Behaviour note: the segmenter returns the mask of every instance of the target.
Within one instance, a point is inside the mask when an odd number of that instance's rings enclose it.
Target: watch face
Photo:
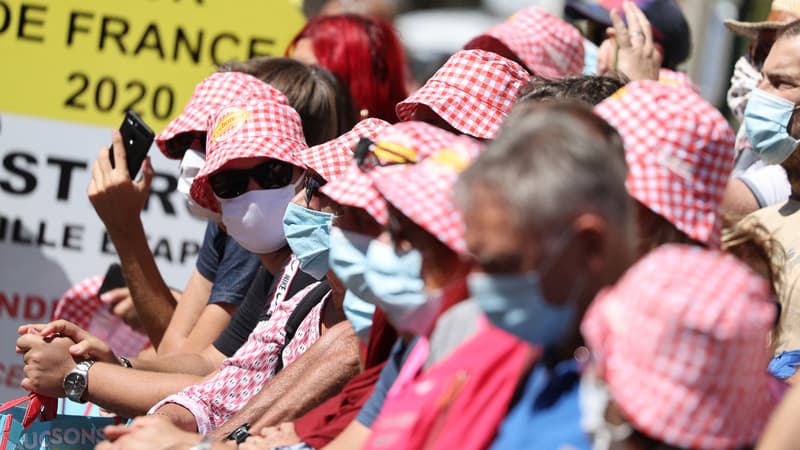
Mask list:
[[[72,372],[67,375],[64,380],[64,389],[67,396],[71,399],[78,397],[82,395],[86,387],[86,377],[83,375],[78,373]]]

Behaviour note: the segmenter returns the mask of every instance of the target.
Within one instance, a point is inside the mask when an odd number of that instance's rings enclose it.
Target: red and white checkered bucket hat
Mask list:
[[[365,210],[379,223],[385,226],[388,222],[388,212],[385,199],[377,190],[370,175],[377,177],[392,166],[361,168],[353,161],[341,177],[321,187],[320,191],[331,199],[340,204]],[[375,155],[383,162],[389,161],[384,156],[392,156],[386,154],[382,148],[386,148],[392,151],[397,151],[415,161],[423,160],[435,152],[445,147],[453,138],[453,134],[426,123],[413,121],[396,124],[382,128],[374,140],[376,144]]]
[[[436,152],[418,164],[384,167],[381,172],[371,174],[375,185],[386,200],[406,216],[457,253],[466,253],[466,246],[462,216],[453,199],[453,187],[459,174],[465,170],[478,155],[483,148],[481,144],[470,137],[451,135],[450,141]]]
[[[720,209],[728,179],[733,167],[734,132],[721,114],[695,92],[687,88],[654,81],[638,81],[629,84],[595,107],[595,112],[618,130],[624,141],[626,158],[629,169],[626,185],[630,195],[656,213],[665,218],[693,239],[713,247],[719,247],[721,231]]]
[[[765,424],[774,405],[766,369],[770,357],[767,340],[776,313],[767,282],[729,254],[690,246],[672,244],[662,246],[647,255],[628,271],[616,285],[599,293],[582,320],[581,330],[615,403],[634,428],[653,438],[681,448],[741,448],[755,443]]]
[[[217,111],[227,105],[250,98],[258,96],[270,97],[283,96],[280,92],[253,76],[238,72],[220,72],[212,74],[197,85],[189,102],[179,116],[172,120],[164,130],[156,136],[155,142],[167,158],[181,159],[186,148],[179,149],[180,153],[172,153],[168,151],[168,142],[177,136],[186,133],[205,133],[208,128],[208,122]]]
[[[515,102],[518,91],[529,81],[530,75],[522,66],[506,58],[484,50],[463,50],[454,54],[420,89],[396,106],[397,115],[403,122],[412,119],[414,112],[419,105],[427,106],[455,129],[465,134],[479,138],[490,139],[494,138]]]
[[[280,160],[305,169],[305,165],[295,155],[308,148],[304,138],[300,116],[287,102],[285,96],[281,95],[265,100],[261,96],[224,107],[213,116],[208,129],[206,148],[206,162],[196,176],[190,189],[191,198],[201,206],[216,212],[220,211],[218,202],[212,191],[208,178],[230,161],[253,158],[270,158]]]
[[[534,74],[549,78],[556,78],[581,74],[584,64],[584,49],[583,38],[577,29],[563,20],[538,7],[529,7],[518,12],[505,21],[488,30],[484,34],[493,37],[501,42],[512,51]]]
[[[689,75],[683,72],[675,71],[665,68],[661,68],[659,72],[659,81],[663,83],[686,87],[699,94],[700,90],[699,88],[689,76]]]
[[[295,156],[308,167],[324,178],[329,183],[343,174],[350,165],[353,158],[353,148],[361,137],[375,138],[380,130],[390,125],[388,122],[375,118],[368,118],[359,122],[351,130],[332,140],[300,152]]]

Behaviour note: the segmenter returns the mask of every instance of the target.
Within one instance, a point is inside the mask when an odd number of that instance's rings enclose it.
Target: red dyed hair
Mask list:
[[[407,97],[405,75],[407,70],[404,51],[398,37],[391,26],[383,20],[354,14],[344,14],[332,16],[321,16],[309,21],[290,43],[286,51],[287,57],[292,53],[297,42],[301,39],[308,38],[312,40],[312,49],[320,65],[336,75],[349,88],[359,110],[367,109],[370,117],[380,118],[392,123],[396,122],[395,105]]]

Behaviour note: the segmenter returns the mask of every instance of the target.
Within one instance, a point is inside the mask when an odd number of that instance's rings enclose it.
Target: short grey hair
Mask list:
[[[632,209],[625,185],[627,171],[622,140],[616,131],[606,122],[592,113],[587,107],[573,103],[530,104],[516,111],[508,118],[499,135],[460,177],[456,185],[456,198],[463,209],[469,209],[472,189],[479,186],[491,189],[503,198],[515,214],[516,225],[523,230],[532,228],[541,230],[564,223],[582,212],[591,211],[598,213],[609,221],[627,228],[632,225]]]

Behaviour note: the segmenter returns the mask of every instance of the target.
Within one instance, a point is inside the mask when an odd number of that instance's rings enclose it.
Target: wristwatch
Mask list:
[[[89,369],[95,362],[91,360],[86,360],[77,364],[75,368],[66,375],[63,382],[63,388],[68,399],[74,402],[80,403],[84,403],[87,401],[81,399],[88,385],[88,373]]]

